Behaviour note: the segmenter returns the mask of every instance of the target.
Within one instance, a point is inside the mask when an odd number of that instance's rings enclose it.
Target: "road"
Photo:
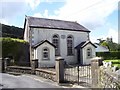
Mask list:
[[[62,86],[56,85],[58,84],[54,82],[49,80],[45,79],[42,78],[34,75],[16,75],[18,76],[4,73],[0,73],[0,88],[64,88]],[[2,80],[1,78],[2,76]]]

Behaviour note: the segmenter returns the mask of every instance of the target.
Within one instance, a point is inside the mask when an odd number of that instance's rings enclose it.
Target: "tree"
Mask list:
[[[2,26],[2,28],[0,28],[0,31],[2,31],[2,37],[7,37],[16,38],[23,39],[24,31],[23,29],[18,27],[6,25],[0,23],[0,26]]]
[[[96,39],[99,40],[99,44],[102,46],[108,47],[107,48],[111,51],[120,51],[120,44],[114,43],[112,39],[112,38],[107,37],[107,39],[106,40],[102,39]]]
[[[104,39],[100,38],[96,40],[100,41],[99,42],[100,45],[102,43],[107,40],[102,40]]]
[[[14,64],[20,64],[20,62],[24,63],[22,62],[28,62],[29,60],[29,43],[25,41],[20,39],[8,38],[0,38],[0,42],[2,43],[2,57],[0,58],[12,57],[14,60]]]
[[[108,42],[104,41],[101,43],[101,46],[108,47],[106,48],[110,49],[109,46]]]

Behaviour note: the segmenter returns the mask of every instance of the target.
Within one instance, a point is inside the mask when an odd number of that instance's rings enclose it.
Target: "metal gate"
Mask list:
[[[83,66],[79,65],[67,65],[65,66],[64,75],[65,73],[64,77],[65,81],[67,81],[71,83],[80,85],[86,87],[91,87],[92,83],[92,81],[91,77],[92,79],[91,74],[91,66],[89,65],[81,65]]]

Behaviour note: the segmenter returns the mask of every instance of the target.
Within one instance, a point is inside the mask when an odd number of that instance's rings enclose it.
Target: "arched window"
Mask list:
[[[87,50],[87,58],[92,58],[92,50],[93,49],[89,48]]]
[[[49,50],[46,46],[43,50],[43,59],[49,59]]]
[[[59,36],[58,35],[54,35],[52,41],[52,42],[56,47],[55,51],[55,55],[58,56],[60,53],[59,49],[60,51],[59,46],[60,41],[59,40]]]
[[[68,36],[67,39],[67,54],[69,55],[73,55],[73,36]]]

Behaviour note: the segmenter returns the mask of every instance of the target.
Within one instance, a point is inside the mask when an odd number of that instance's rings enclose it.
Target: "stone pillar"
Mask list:
[[[38,59],[33,59],[35,60],[31,60],[31,64],[32,74],[35,74],[35,69],[38,68]]]
[[[102,63],[101,64],[102,58],[98,57],[96,57],[92,59],[91,62],[91,68],[92,82],[92,87],[94,88],[98,88],[99,86],[99,67]]]
[[[64,81],[64,59],[62,57],[58,57],[57,59],[56,57],[56,64],[55,69],[56,67],[56,79],[58,84],[61,83],[65,82]]]
[[[3,62],[4,62],[4,70],[7,71],[7,66],[11,65],[10,64],[10,58],[5,58]]]
[[[3,65],[3,60],[4,59],[0,58],[0,73],[3,72],[4,67],[3,69],[4,66]]]

